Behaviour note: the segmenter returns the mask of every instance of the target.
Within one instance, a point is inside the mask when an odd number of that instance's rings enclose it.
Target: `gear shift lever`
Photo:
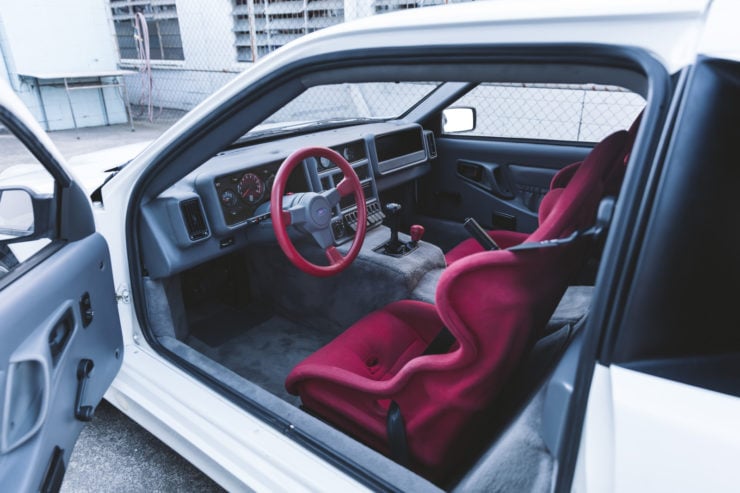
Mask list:
[[[385,225],[390,228],[390,237],[387,242],[375,248],[375,251],[394,257],[401,257],[415,250],[424,232],[423,226],[417,225],[412,225],[410,231],[411,241],[405,242],[400,241],[399,234],[402,206],[397,203],[388,203],[384,208],[386,215],[384,222]]]
[[[385,207],[386,216],[385,223],[390,229],[390,238],[386,245],[385,251],[393,254],[398,253],[402,245],[398,238],[398,234],[400,227],[400,214],[402,207],[399,203],[388,203]]]

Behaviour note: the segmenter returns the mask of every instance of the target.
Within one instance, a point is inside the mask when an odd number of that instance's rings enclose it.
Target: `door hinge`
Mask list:
[[[116,299],[118,303],[126,304],[130,304],[130,293],[128,287],[125,285],[121,285],[117,290],[116,295]]]

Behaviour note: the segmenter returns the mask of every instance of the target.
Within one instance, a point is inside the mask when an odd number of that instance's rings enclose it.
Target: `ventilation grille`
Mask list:
[[[192,198],[184,201],[180,203],[180,207],[190,240],[195,241],[205,238],[209,236],[209,231],[200,202],[199,198]]]
[[[427,144],[427,148],[429,155],[429,159],[437,158],[437,150],[433,132],[425,132],[425,136]]]

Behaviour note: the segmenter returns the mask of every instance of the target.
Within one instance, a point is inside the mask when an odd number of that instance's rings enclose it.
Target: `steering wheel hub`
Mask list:
[[[331,207],[328,200],[320,194],[312,194],[307,205],[309,212],[308,216],[315,227],[324,228],[328,226],[331,218]]]

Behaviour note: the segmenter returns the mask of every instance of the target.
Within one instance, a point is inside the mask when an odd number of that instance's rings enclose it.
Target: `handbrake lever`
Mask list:
[[[496,243],[480,225],[474,218],[470,217],[465,220],[463,224],[465,228],[471,236],[473,238],[486,250],[499,250],[500,248]]]

